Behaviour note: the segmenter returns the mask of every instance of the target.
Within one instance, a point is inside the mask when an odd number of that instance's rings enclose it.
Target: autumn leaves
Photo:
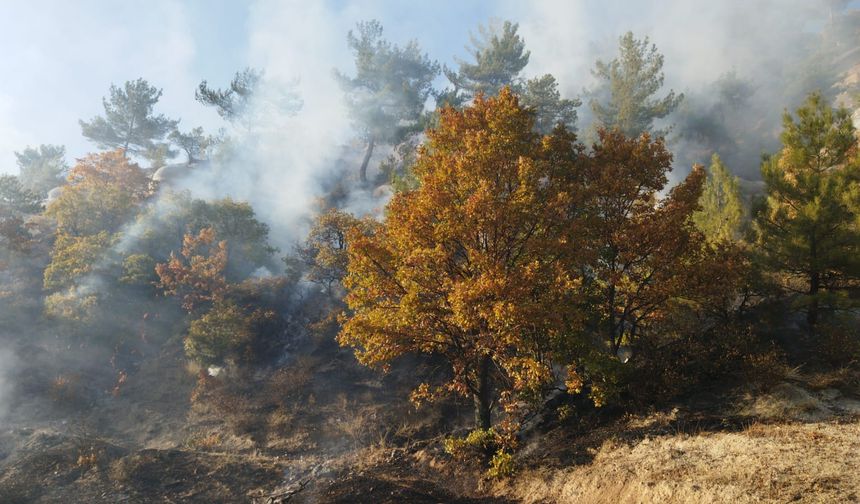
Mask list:
[[[368,232],[354,229],[349,236],[349,265],[345,283],[350,312],[339,336],[340,343],[356,347],[361,362],[382,367],[398,356],[411,352],[444,356],[451,366],[450,380],[434,388],[424,385],[422,398],[451,391],[473,397],[482,428],[490,427],[491,409],[497,404],[510,411],[538,398],[556,382],[555,373],[564,366],[580,368],[596,354],[612,358],[622,344],[635,347],[635,341],[683,283],[685,255],[703,242],[690,221],[700,195],[703,175],[699,169],[658,203],[672,159],[661,140],[652,140],[646,135],[632,140],[619,133],[605,132],[589,151],[562,127],[543,137],[534,131],[534,117],[508,89],[497,97],[479,98],[465,110],[443,109],[438,128],[429,132],[414,169],[420,183],[417,189],[397,194],[389,205],[384,222]]]

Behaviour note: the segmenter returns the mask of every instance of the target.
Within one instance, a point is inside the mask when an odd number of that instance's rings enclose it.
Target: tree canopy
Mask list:
[[[631,31],[619,38],[619,56],[608,62],[598,60],[593,71],[594,76],[601,82],[594,92],[590,104],[600,126],[607,128],[619,128],[625,135],[633,137],[649,130],[658,137],[666,131],[653,131],[653,120],[666,117],[676,108],[683,99],[683,94],[676,95],[671,89],[663,98],[653,96],[661,90],[664,80],[663,68],[664,58],[657,50],[656,45],[650,43],[648,38],[636,39]]]
[[[27,189],[17,176],[9,175],[0,175],[0,216],[5,217],[9,217],[24,214],[34,214],[41,210],[41,199],[38,195]]]
[[[341,343],[355,346],[362,363],[383,366],[398,356],[412,351],[446,357],[454,374],[445,388],[474,398],[478,426],[490,427],[492,406],[502,392],[527,395],[545,385],[551,376],[551,350],[577,321],[568,307],[577,281],[563,265],[576,250],[568,245],[576,228],[577,190],[572,184],[577,172],[576,161],[580,153],[571,135],[561,130],[544,140],[533,131],[533,114],[520,106],[515,95],[507,88],[496,98],[477,98],[473,106],[460,111],[448,107],[441,112],[439,128],[428,132],[428,143],[422,148],[414,171],[420,182],[417,189],[395,195],[381,224],[364,232],[353,227],[348,239],[347,303],[351,311],[339,337]]]
[[[30,235],[26,222],[29,215],[39,213],[42,209],[41,198],[24,187],[18,177],[10,175],[0,175],[0,244],[7,249],[17,252],[25,252],[30,246]]]
[[[562,125],[569,131],[577,131],[577,113],[576,108],[581,105],[581,99],[567,99],[562,97],[558,89],[558,84],[555,78],[549,73],[526,81],[521,92],[523,105],[533,110],[536,114],[535,127],[538,132],[545,135],[550,133],[557,125]]]
[[[38,148],[28,147],[19,152],[15,152],[16,161],[19,169],[20,182],[25,188],[43,197],[52,189],[63,183],[63,179],[68,169],[65,159],[65,147],[56,145],[48,145],[42,144]]]
[[[732,174],[723,163],[719,155],[714,154],[711,159],[711,163],[708,169],[700,204],[702,208],[693,215],[693,219],[700,231],[712,242],[721,242],[742,239],[742,230],[744,222],[745,211],[740,191],[738,178]]]
[[[104,230],[114,232],[138,211],[138,205],[149,195],[149,179],[140,167],[126,158],[122,150],[117,150],[97,154],[93,154],[81,159],[69,172],[67,185],[59,196],[47,205],[46,214],[55,219],[60,230],[69,234],[78,236],[94,234]]]
[[[820,93],[813,93],[796,112],[796,117],[785,111],[782,138],[783,149],[762,164],[762,176],[766,185],[766,198],[759,206],[755,220],[759,245],[770,268],[784,275],[780,283],[785,289],[803,294],[801,306],[806,310],[808,323],[813,326],[818,322],[820,305],[833,306],[836,300],[832,295],[860,280],[860,212],[857,195],[860,190],[860,163],[854,127],[847,109],[832,109]]]
[[[505,85],[516,89],[520,84],[520,74],[529,62],[530,52],[525,49],[525,42],[517,32],[519,25],[506,20],[501,27],[479,26],[479,36],[471,38],[472,46],[469,51],[474,61],[457,60],[458,68],[456,72],[446,67],[444,73],[455,89],[446,97],[452,106],[474,99],[480,92],[489,96],[497,94]],[[441,105],[445,104],[443,99]]]
[[[610,353],[617,356],[622,344],[635,349],[639,337],[648,330],[649,322],[660,317],[668,301],[689,287],[689,258],[698,251],[698,235],[692,223],[693,212],[697,210],[705,171],[698,167],[681,183],[671,189],[666,197],[657,202],[658,194],[664,189],[671,166],[672,156],[661,139],[652,140],[647,133],[631,139],[618,130],[601,130],[590,165],[589,179],[593,206],[589,210],[588,241],[595,252],[589,268],[588,290],[593,295],[598,327],[603,327]]]
[[[185,133],[177,129],[173,131],[169,134],[169,140],[179,147],[185,153],[187,162],[190,165],[207,158],[209,150],[218,142],[211,135],[205,135],[202,127],[197,127]]]
[[[104,116],[98,116],[88,121],[79,121],[83,135],[102,149],[120,149],[123,154],[143,154],[155,148],[159,142],[163,140],[168,133],[175,129],[179,121],[169,119],[162,114],[154,115],[154,108],[162,95],[162,91],[149,84],[146,80],[140,78],[133,81],[128,81],[121,87],[111,85],[109,98],[103,98]]]
[[[454,87],[436,94],[437,104],[460,106],[472,100],[480,93],[490,96],[498,93],[505,85],[520,95],[522,104],[536,112],[535,129],[542,134],[549,134],[557,125],[562,124],[570,131],[576,131],[577,109],[581,104],[581,100],[562,98],[555,76],[547,74],[529,79],[523,78],[522,73],[529,61],[530,52],[525,49],[525,42],[518,33],[518,24],[506,21],[500,26],[479,26],[479,37],[473,37],[470,52],[474,62],[457,60],[459,68],[455,71],[446,67],[443,72]]]
[[[432,82],[439,73],[439,65],[423,53],[415,40],[402,47],[392,44],[382,37],[383,29],[381,24],[376,20],[358,23],[356,32],[350,31],[346,39],[354,57],[355,75],[351,77],[338,72],[337,76],[345,92],[351,116],[366,146],[365,153],[358,173],[362,183],[367,180],[366,171],[376,143],[396,144],[402,141],[410,134],[420,131],[423,127],[422,120],[425,104],[432,91]]]

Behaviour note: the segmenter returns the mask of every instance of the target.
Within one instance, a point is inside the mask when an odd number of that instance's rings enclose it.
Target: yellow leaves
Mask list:
[[[67,289],[52,294],[46,297],[45,302],[45,314],[50,317],[56,317],[79,322],[85,322],[90,320],[94,315],[99,299],[98,294],[91,289],[76,286],[72,286]]]
[[[448,393],[449,391],[439,387],[433,388],[427,383],[421,383],[416,389],[411,392],[410,397],[410,401],[416,408],[420,408],[424,403],[432,403],[438,400]]]
[[[582,377],[577,371],[573,365],[569,366],[568,365],[567,374],[565,378],[565,386],[569,394],[579,394],[582,390],[584,383],[584,381]]]
[[[346,272],[348,258],[347,251],[348,237],[352,229],[356,229],[355,235],[359,237],[364,233],[369,233],[374,226],[373,222],[369,220],[360,220],[345,212],[332,208],[320,214],[316,219],[304,243],[297,248],[297,255],[299,260],[309,267],[308,279],[313,282],[319,283],[330,289],[334,283],[341,281]]]
[[[505,360],[504,364],[513,382],[513,389],[521,393],[536,393],[541,387],[550,383],[553,377],[551,371],[547,363],[539,361],[532,357],[517,356]]]
[[[79,160],[77,165],[71,169],[68,178],[69,183],[58,198],[50,203],[46,210],[46,214],[56,219],[59,229],[64,232],[77,235],[95,234],[103,230],[114,232],[132,215],[136,207],[149,193],[149,181],[145,173],[136,164],[130,163],[120,152],[113,151],[88,156]]]
[[[580,149],[571,147],[571,136],[541,138],[532,131],[532,114],[521,108],[511,91],[504,91],[496,98],[478,98],[472,106],[462,111],[443,109],[438,129],[428,132],[428,142],[423,146],[413,171],[421,182],[417,189],[396,195],[389,204],[384,222],[375,230],[349,235],[346,302],[350,310],[338,341],[356,347],[361,361],[376,366],[406,352],[440,353],[450,361],[455,374],[449,388],[460,393],[472,393],[476,386],[478,364],[487,356],[508,372],[515,373],[518,391],[533,390],[548,379],[548,365],[540,358],[523,359],[519,354],[542,348],[548,352],[551,340],[568,328],[573,288],[580,286],[571,271],[560,266],[560,257],[573,258],[567,234],[578,228],[570,210],[581,190],[572,186],[574,179],[567,170],[575,165]]]
[[[113,241],[113,236],[104,231],[91,236],[74,236],[61,231],[57,235],[51,255],[51,262],[44,271],[44,288],[49,289],[54,289],[71,286],[77,279],[93,271],[97,264],[101,260]]]

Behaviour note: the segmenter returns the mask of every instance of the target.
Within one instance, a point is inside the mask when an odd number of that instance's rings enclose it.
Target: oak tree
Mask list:
[[[359,226],[367,226],[367,224],[346,212],[333,208],[322,213],[316,218],[312,227],[303,243],[296,247],[296,257],[307,270],[307,278],[312,282],[320,284],[330,293],[333,286],[340,283],[346,274],[348,261],[347,250],[347,234],[352,227]]]
[[[49,203],[46,209],[46,214],[54,218],[61,231],[76,236],[95,234],[101,231],[115,232],[138,211],[140,205],[149,194],[149,179],[143,170],[136,164],[129,161],[120,150],[85,156],[69,172],[67,183],[59,197]]]
[[[155,270],[159,278],[158,286],[165,294],[178,297],[184,309],[189,312],[199,311],[203,307],[207,307],[224,299],[228,285],[224,273],[227,263],[227,243],[223,241],[216,242],[216,236],[213,228],[205,228],[195,235],[185,234],[180,255],[172,254],[167,262],[156,265]]]
[[[680,293],[688,282],[687,255],[698,252],[700,236],[693,223],[692,216],[697,209],[704,178],[704,168],[696,167],[685,180],[671,189],[666,197],[658,201],[658,196],[667,183],[667,174],[671,168],[672,156],[661,139],[654,140],[646,133],[637,138],[629,138],[616,129],[599,131],[599,141],[593,148],[589,169],[590,203],[587,244],[594,252],[593,261],[587,269],[587,290],[592,295],[596,318],[611,355],[618,356],[622,345],[634,349],[638,338],[647,331],[651,322],[663,315],[667,302]]]
[[[438,128],[429,131],[427,144],[421,147],[414,171],[420,182],[416,189],[397,193],[388,206],[384,221],[366,230],[353,228],[348,235],[347,303],[350,310],[338,338],[341,344],[354,346],[362,364],[384,367],[397,357],[411,352],[443,356],[451,366],[451,378],[444,388],[474,399],[477,427],[490,428],[493,409],[503,398],[509,407],[514,398],[537,397],[551,380],[554,350],[568,338],[579,322],[572,306],[578,280],[567,266],[577,252],[572,235],[578,230],[577,163],[583,150],[563,128],[544,138],[534,132],[534,117],[508,88],[497,97],[486,99],[479,95],[472,106],[461,111],[451,108],[442,109]],[[419,396],[430,389],[425,385],[418,389]]]

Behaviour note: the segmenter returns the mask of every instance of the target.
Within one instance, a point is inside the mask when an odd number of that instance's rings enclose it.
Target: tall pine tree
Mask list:
[[[596,96],[589,102],[600,126],[607,128],[617,128],[627,136],[634,137],[648,131],[657,136],[663,135],[666,131],[652,131],[654,120],[666,117],[679,105],[683,98],[683,94],[676,95],[671,89],[663,98],[653,96],[663,87],[664,78],[663,69],[664,58],[646,36],[643,40],[636,39],[631,31],[619,38],[619,56],[609,62],[597,61],[593,73],[600,81],[599,87],[592,93]]]
[[[439,65],[420,50],[417,42],[412,41],[402,48],[382,38],[383,28],[379,21],[373,21],[357,23],[357,32],[350,31],[347,38],[348,44],[354,55],[355,75],[351,77],[338,72],[337,76],[345,93],[352,118],[365,144],[365,153],[359,169],[361,183],[367,182],[367,169],[377,143],[395,145],[423,128],[422,118],[425,104],[432,91],[432,82],[439,73]]]
[[[162,95],[162,91],[149,84],[146,80],[140,78],[133,81],[127,81],[122,88],[111,84],[110,91],[110,98],[103,98],[104,116],[97,116],[88,121],[79,120],[83,135],[102,149],[121,149],[124,155],[133,154],[143,154],[154,151],[167,134],[175,129],[179,121],[170,119],[161,114],[155,115],[153,110]]]
[[[857,284],[860,279],[860,217],[856,198],[860,191],[860,164],[857,154],[857,140],[849,112],[844,109],[833,110],[820,93],[813,93],[796,112],[796,118],[786,111],[781,139],[783,144],[781,152],[765,161],[762,166],[762,175],[766,185],[766,199],[761,202],[755,221],[759,244],[770,267],[780,275],[781,283],[786,290],[800,293],[810,327],[814,327],[819,319],[819,312],[837,298],[831,295]]]

